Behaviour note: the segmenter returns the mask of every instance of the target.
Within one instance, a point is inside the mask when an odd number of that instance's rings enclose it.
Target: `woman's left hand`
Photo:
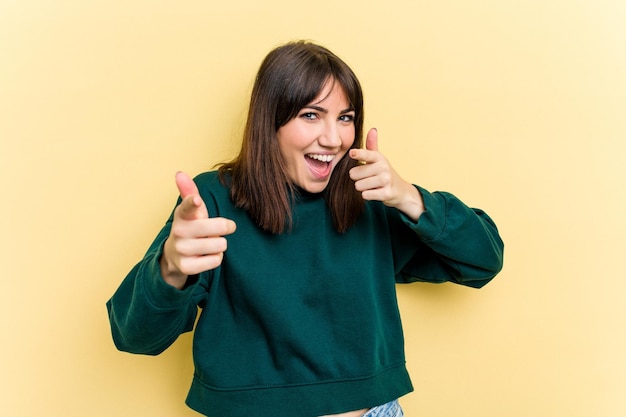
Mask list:
[[[376,129],[371,129],[368,133],[366,139],[366,149],[351,149],[348,155],[352,158],[362,163],[350,170],[350,177],[355,183],[355,188],[362,193],[363,200],[378,200],[388,206],[396,208],[416,222],[424,210],[423,200],[417,188],[398,175],[386,159],[378,150],[378,134]]]

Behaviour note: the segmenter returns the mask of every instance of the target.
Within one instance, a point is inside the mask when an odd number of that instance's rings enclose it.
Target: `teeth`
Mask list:
[[[311,154],[308,154],[307,157],[324,162],[329,162],[333,160],[334,159],[334,155]]]

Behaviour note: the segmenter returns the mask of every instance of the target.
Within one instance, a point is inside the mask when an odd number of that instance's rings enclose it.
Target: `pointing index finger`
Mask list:
[[[208,218],[208,212],[195,183],[185,172],[176,172],[176,185],[179,191],[182,201],[179,208],[181,217],[188,220]]]
[[[184,199],[190,195],[199,195],[198,189],[195,183],[188,174],[181,171],[177,172],[175,177],[176,185],[179,191],[181,198]]]

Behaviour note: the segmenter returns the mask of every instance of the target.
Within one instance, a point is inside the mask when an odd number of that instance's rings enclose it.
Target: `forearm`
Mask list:
[[[431,193],[419,187],[424,203],[425,209],[416,223],[406,216],[404,223],[416,234],[423,248],[417,249],[403,267],[398,278],[400,282],[424,281],[433,282],[441,282],[450,281],[474,287],[481,287],[491,280],[501,269],[503,264],[503,242],[493,221],[481,210],[469,208],[452,194],[439,192]]]
[[[167,284],[160,275],[159,263],[156,254],[152,254],[143,259],[129,274],[122,283],[111,299],[107,302],[107,306],[113,339],[118,349],[134,353],[153,354],[160,353],[172,344],[181,333],[192,329],[197,311],[197,307],[192,302],[191,288],[181,291]]]
[[[458,280],[462,282],[472,280],[489,280],[501,270],[503,263],[503,243],[495,224],[482,210],[470,208],[452,194],[446,193],[429,193],[423,189],[422,193],[426,202],[427,209],[420,220],[424,220],[419,228],[423,241],[436,252],[446,257],[449,262],[453,263],[454,270],[458,272]]]

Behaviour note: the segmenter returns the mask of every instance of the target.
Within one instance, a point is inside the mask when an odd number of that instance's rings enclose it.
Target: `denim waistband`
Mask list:
[[[398,399],[390,402],[373,408],[363,415],[362,417],[403,417],[404,415],[403,411],[399,404]]]

